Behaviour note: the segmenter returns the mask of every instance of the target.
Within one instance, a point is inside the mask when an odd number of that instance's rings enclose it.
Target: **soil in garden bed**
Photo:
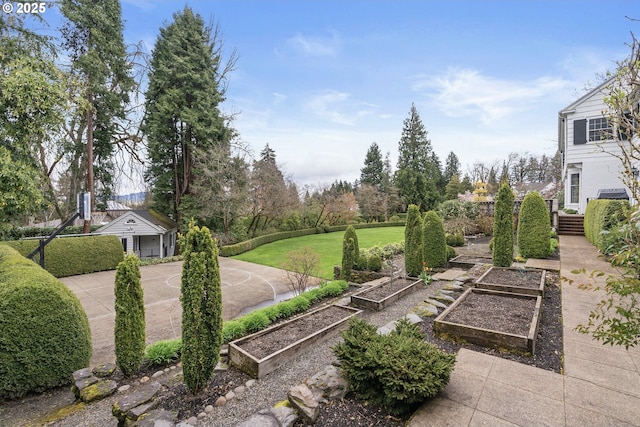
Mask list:
[[[330,306],[326,309],[317,311],[312,314],[298,318],[294,321],[286,324],[281,327],[270,332],[250,339],[237,345],[259,360],[287,347],[288,346],[353,314],[355,312],[336,306]]]
[[[511,334],[522,336],[528,336],[537,298],[525,298],[506,295],[470,292],[459,304],[448,313],[444,321]]]
[[[498,267],[494,267],[481,279],[481,283],[523,287],[528,288],[537,289],[540,285],[542,271],[538,270],[514,269],[502,268]]]
[[[493,258],[489,257],[482,256],[466,255],[460,255],[454,259],[450,260],[453,262],[459,263],[478,264],[491,263]]]
[[[410,284],[415,283],[416,279],[407,279],[398,278],[391,280],[362,293],[358,294],[359,297],[365,298],[374,301],[380,301],[389,296],[405,288]]]

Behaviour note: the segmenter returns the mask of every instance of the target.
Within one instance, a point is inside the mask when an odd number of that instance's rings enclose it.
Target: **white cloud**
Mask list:
[[[299,33],[290,38],[286,42],[287,46],[296,52],[308,56],[335,56],[340,51],[341,45],[340,39],[335,31],[331,31],[329,37],[318,37],[306,36]]]
[[[434,108],[440,110],[449,116],[458,117],[474,115],[479,117],[484,124],[489,124],[497,120],[502,119],[521,111],[531,108],[531,104],[543,100],[552,95],[565,91],[572,86],[569,82],[561,78],[543,77],[530,81],[515,81],[488,77],[475,70],[451,68],[444,74],[436,76],[428,76],[422,75],[415,77],[415,82],[412,87],[413,91],[424,92],[430,99]]]
[[[352,94],[333,90],[325,90],[311,98],[311,99],[304,103],[304,107],[311,112],[334,123],[345,125],[353,125],[360,119],[374,113],[378,106],[372,104],[352,99]]]

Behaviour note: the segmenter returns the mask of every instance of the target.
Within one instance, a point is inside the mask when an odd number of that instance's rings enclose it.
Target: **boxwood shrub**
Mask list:
[[[59,238],[52,240],[45,248],[45,269],[57,278],[106,270],[114,270],[124,258],[124,251],[119,238],[114,235],[103,235],[99,236],[86,236]],[[39,240],[19,240],[2,243],[8,245],[17,250],[21,255],[26,256],[39,246]],[[34,256],[35,263],[39,263],[39,255]]]
[[[73,372],[89,365],[92,350],[91,345],[91,334],[87,317],[77,297],[62,283],[36,264],[20,255],[17,251],[7,245],[0,245],[0,398],[13,398],[22,396],[29,392],[38,392],[69,383]]]

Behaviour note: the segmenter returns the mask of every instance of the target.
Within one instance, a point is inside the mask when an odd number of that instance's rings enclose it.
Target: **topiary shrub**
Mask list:
[[[219,359],[220,348],[222,340],[222,303],[221,286],[217,246],[212,239],[209,229],[205,227],[200,228],[191,223],[187,234],[180,239],[180,247],[184,257],[181,282],[182,322],[182,358],[184,382],[191,393],[195,394],[202,390],[207,385],[213,374],[214,369]]]
[[[499,189],[495,202],[493,234],[492,245],[492,260],[494,265],[500,267],[510,267],[513,261],[514,249],[513,209],[514,205],[514,195],[510,186],[505,182]]]
[[[124,257],[124,252],[120,239],[112,234],[102,236],[88,236],[57,238],[51,241],[45,248],[45,269],[57,278],[108,270],[114,270]],[[21,240],[2,243],[12,247],[25,257],[39,246],[38,240]],[[37,254],[34,258],[36,264],[40,262]]]
[[[91,333],[87,317],[77,297],[62,283],[36,264],[20,255],[17,251],[6,245],[0,245],[0,398],[14,398],[23,396],[30,392],[38,392],[69,383],[73,372],[89,365],[91,354]]]
[[[428,267],[435,268],[444,266],[447,262],[447,247],[443,224],[442,220],[438,214],[433,210],[426,213],[423,225],[423,259]]]
[[[124,375],[128,377],[137,372],[143,359],[145,351],[145,312],[143,291],[141,285],[140,262],[136,255],[128,255],[117,267],[115,282],[115,326],[114,330],[116,363]]]
[[[346,229],[344,235],[343,240],[353,239],[354,243],[353,253],[354,265],[358,262],[359,255],[360,253],[359,245],[356,230],[353,225],[349,225]]]
[[[393,414],[402,415],[412,412],[426,399],[437,395],[448,384],[455,362],[455,356],[441,351],[431,344],[425,341],[424,336],[417,325],[412,325],[405,319],[399,320],[395,330],[388,335],[380,335],[376,333],[376,327],[359,318],[353,318],[350,322],[347,330],[342,333],[344,340],[332,348],[339,361],[342,375],[349,383],[350,388],[359,397],[376,404],[380,404]]]
[[[352,270],[355,264],[355,243],[353,238],[343,239],[343,254],[342,258],[341,279],[348,281],[350,280]]]
[[[407,212],[407,220],[405,228],[405,255],[404,259],[405,265],[405,270],[408,276],[417,277],[422,271],[423,252],[422,237],[422,218],[419,209],[417,205],[409,205]]]
[[[551,229],[548,209],[544,200],[538,192],[531,192],[525,196],[520,209],[517,236],[518,249],[521,256],[527,258],[545,258],[550,255],[550,233]]]

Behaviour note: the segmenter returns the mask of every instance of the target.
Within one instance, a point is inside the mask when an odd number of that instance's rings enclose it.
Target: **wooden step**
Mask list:
[[[584,216],[580,215],[560,215],[558,218],[558,231],[557,229],[559,235],[584,235]]]

